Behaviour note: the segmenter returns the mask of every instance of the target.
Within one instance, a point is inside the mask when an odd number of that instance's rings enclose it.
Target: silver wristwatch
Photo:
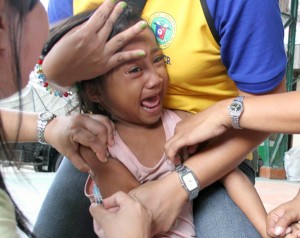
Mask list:
[[[193,171],[189,169],[189,168],[182,164],[176,166],[176,172],[178,173],[182,186],[186,191],[188,193],[189,201],[190,201],[197,197],[199,193],[200,189],[200,185],[198,180]]]
[[[37,126],[37,139],[39,143],[43,144],[47,144],[47,142],[45,140],[44,135],[45,129],[47,124],[56,117],[56,115],[48,111],[44,111],[46,112],[43,112],[38,115]]]
[[[233,128],[238,129],[242,129],[239,124],[240,117],[243,112],[244,108],[244,104],[243,103],[244,97],[242,96],[237,96],[228,107],[228,109],[232,122],[232,124]]]

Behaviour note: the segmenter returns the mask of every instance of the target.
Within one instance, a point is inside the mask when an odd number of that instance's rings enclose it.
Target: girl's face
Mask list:
[[[164,96],[165,96],[168,84],[168,77],[164,61],[164,57],[161,50],[157,45],[154,35],[149,28],[145,30],[145,31],[127,44],[122,50],[124,51],[138,49],[144,50],[146,54],[145,57],[135,60],[126,62],[113,70],[106,77],[105,89],[104,89],[99,102],[113,117],[113,118],[122,123],[143,125],[147,125],[151,126],[159,120],[161,116]]]
[[[26,15],[23,23],[22,36],[19,43],[20,45],[20,66],[22,83],[22,87],[27,85],[30,73],[38,59],[39,55],[48,35],[49,27],[48,21],[47,14],[42,4],[39,1],[30,12]],[[15,66],[15,62],[11,50],[11,41],[9,35],[8,29],[9,23],[7,23],[5,27],[6,31],[5,37],[1,38],[0,41],[5,43],[3,49],[1,48],[1,63],[0,70],[1,68],[0,76],[0,99],[11,95],[18,90],[15,81],[12,70]]]

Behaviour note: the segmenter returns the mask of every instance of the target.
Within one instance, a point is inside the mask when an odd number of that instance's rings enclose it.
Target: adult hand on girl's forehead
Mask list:
[[[126,6],[126,3],[120,2],[116,4],[111,0],[105,0],[104,2],[87,22],[83,24],[62,38],[51,50],[48,54],[43,63],[43,71],[48,79],[55,82],[60,85],[65,86],[73,85],[76,81],[87,80],[103,74],[125,61],[139,58],[144,56],[144,52],[140,50],[116,53],[123,45],[145,29],[146,22],[142,21],[117,35],[107,42],[106,40],[110,34],[112,27]]]

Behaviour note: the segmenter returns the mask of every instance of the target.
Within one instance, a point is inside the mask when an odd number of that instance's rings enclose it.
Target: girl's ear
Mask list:
[[[96,103],[100,103],[101,105],[102,99],[102,94],[100,89],[99,91],[99,88],[91,83],[86,83],[85,86],[85,91],[87,96],[90,101]]]

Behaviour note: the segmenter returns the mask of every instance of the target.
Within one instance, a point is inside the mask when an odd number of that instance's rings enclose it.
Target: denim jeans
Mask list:
[[[194,213],[194,220],[196,232],[198,238],[212,238],[216,237],[229,238],[257,238],[261,237],[250,221],[248,219],[235,204],[228,195],[224,187],[219,181],[199,192],[199,196],[193,201]],[[248,177],[253,184],[255,181],[255,172],[250,166],[249,161],[244,161],[239,167]]]
[[[89,200],[85,197],[83,189],[88,174],[79,172],[67,159],[64,159],[49,190],[41,209],[34,228],[34,232],[38,238],[92,238],[96,237],[93,231],[92,217],[89,213]],[[198,198],[194,200],[194,220],[196,229],[197,237],[202,238],[212,238],[216,237],[229,238],[255,238],[260,236],[250,222],[233,202],[230,198],[221,184],[217,182],[205,189],[199,194]],[[248,166],[242,163],[248,172],[247,174],[254,182],[254,171]]]

